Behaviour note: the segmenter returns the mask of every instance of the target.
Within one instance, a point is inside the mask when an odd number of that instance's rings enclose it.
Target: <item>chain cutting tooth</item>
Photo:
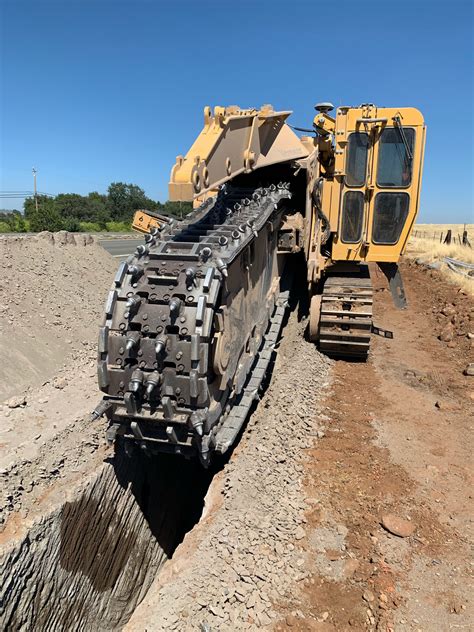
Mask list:
[[[167,336],[163,336],[156,339],[155,350],[156,355],[159,355],[163,353],[166,349],[167,340]]]
[[[135,252],[136,256],[139,257],[143,256],[149,253],[149,251],[148,247],[142,244],[138,246]]]
[[[158,371],[154,371],[149,375],[147,376],[145,385],[146,387],[146,393],[149,398],[158,385],[159,385],[161,377],[159,372]]]
[[[141,302],[141,298],[137,295],[133,295],[133,296],[128,297],[126,303],[126,307],[131,310],[136,309],[138,308]]]
[[[172,318],[176,318],[179,314],[181,309],[182,303],[181,299],[177,297],[175,297],[170,300],[169,306],[170,314]]]
[[[137,279],[141,277],[139,276],[142,276],[144,272],[144,267],[138,264],[135,264],[128,267],[128,274],[130,274],[132,278],[133,279]]]
[[[139,332],[132,331],[127,334],[126,341],[126,351],[129,352],[133,349],[138,346],[140,338],[140,336]]]
[[[132,392],[137,393],[140,389],[143,383],[144,376],[143,372],[139,369],[135,369],[132,374],[129,386],[129,390]]]

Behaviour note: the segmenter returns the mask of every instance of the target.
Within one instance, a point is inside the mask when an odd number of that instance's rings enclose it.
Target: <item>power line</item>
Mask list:
[[[0,191],[0,198],[19,198],[34,197],[35,193],[36,192],[32,191]],[[44,192],[38,192],[37,190],[36,194],[39,196],[55,197],[55,195],[50,193]]]

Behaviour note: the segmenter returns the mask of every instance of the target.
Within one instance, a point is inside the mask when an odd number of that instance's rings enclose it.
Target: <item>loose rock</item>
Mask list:
[[[24,395],[18,395],[20,396],[15,396],[7,400],[6,405],[11,409],[13,409],[21,407],[26,405],[27,403],[26,396]]]
[[[398,536],[403,538],[411,536],[415,530],[415,525],[411,522],[393,514],[386,514],[382,516],[381,524],[384,528],[391,533]]]

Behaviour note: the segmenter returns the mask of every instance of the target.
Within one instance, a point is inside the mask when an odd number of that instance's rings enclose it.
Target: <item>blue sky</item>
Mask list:
[[[277,109],[293,109],[292,124],[306,127],[312,122],[314,102],[329,100],[335,104],[356,105],[363,102],[397,106],[413,105],[423,111],[428,130],[420,221],[435,222],[473,222],[473,60],[472,3],[459,0],[442,1],[402,0],[370,2],[341,0],[337,2],[301,1],[162,1],[76,0],[48,1],[0,0],[1,40],[0,191],[32,189],[31,166],[38,167],[38,190],[51,193],[105,191],[111,181],[133,182],[144,188],[149,197],[166,200],[168,176],[177,154],[184,154],[201,128],[204,104],[254,106],[270,103]],[[0,200],[2,208],[19,208],[18,200]]]

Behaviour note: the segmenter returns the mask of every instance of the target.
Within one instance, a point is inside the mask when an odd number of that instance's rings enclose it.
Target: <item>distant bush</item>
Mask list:
[[[19,211],[13,211],[11,212],[0,212],[0,232],[16,232],[21,233],[28,232],[30,229],[29,223]]]
[[[50,231],[53,232],[58,231],[63,229],[63,220],[54,205],[53,200],[49,200],[39,206],[38,211],[34,210],[29,214],[28,219],[30,226],[32,232]]]
[[[79,232],[81,229],[81,223],[76,219],[72,217],[68,217],[68,218],[63,219],[62,223],[63,229],[69,232]]]
[[[131,222],[125,221],[111,221],[106,223],[106,230],[110,232],[130,232],[131,228]]]
[[[80,228],[79,230],[82,232],[102,232],[103,230],[103,226],[99,223],[91,222],[87,222],[81,221],[83,222],[79,222]]]

